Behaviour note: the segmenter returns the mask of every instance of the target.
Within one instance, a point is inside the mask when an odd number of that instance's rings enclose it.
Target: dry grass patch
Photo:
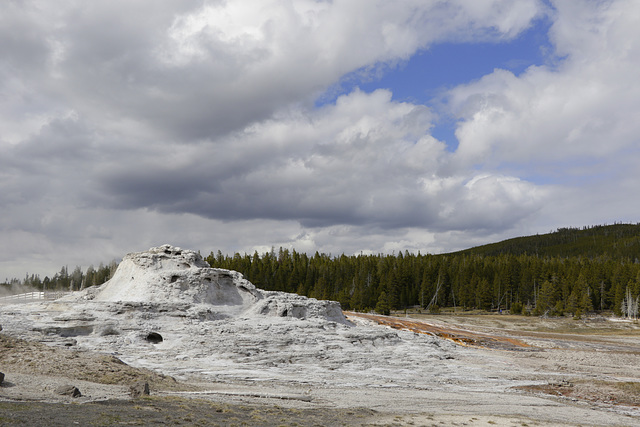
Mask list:
[[[35,375],[58,376],[62,374],[68,378],[103,384],[114,384],[127,385],[142,380],[148,382],[152,390],[193,390],[194,387],[177,382],[174,378],[156,373],[150,370],[131,367],[115,357],[72,348],[51,347],[41,343],[23,340],[0,334],[0,364],[5,372],[12,372]]]

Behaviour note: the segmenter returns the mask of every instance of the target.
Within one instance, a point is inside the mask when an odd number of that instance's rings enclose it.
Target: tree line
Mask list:
[[[587,312],[610,310],[621,316],[624,301],[631,297],[637,299],[640,292],[640,263],[603,255],[591,258],[575,256],[569,257],[520,254],[484,255],[463,253],[440,255],[401,253],[390,255],[341,255],[337,257],[318,253],[313,256],[282,248],[263,254],[223,256],[220,251],[205,258],[211,266],[239,271],[250,281],[262,289],[290,292],[319,299],[338,300],[344,309],[363,311],[374,310],[382,313],[416,306],[436,313],[441,307],[454,307],[460,310],[508,310],[514,313],[548,314],[555,315],[567,314],[580,315]]]
[[[26,274],[24,279],[13,278],[0,283],[0,289],[4,288],[8,291],[22,289],[26,291],[31,290],[47,291],[66,290],[72,291],[81,290],[87,287],[99,285],[110,279],[118,266],[117,262],[114,260],[105,265],[101,262],[97,269],[92,264],[84,272],[81,267],[77,266],[70,273],[67,266],[61,267],[60,271],[56,273],[51,277],[47,276],[43,278],[36,274]]]
[[[438,255],[402,252],[392,254],[333,256],[316,252],[312,255],[282,248],[264,253],[223,255],[221,251],[212,252],[204,259],[213,267],[239,271],[260,289],[290,292],[319,299],[338,300],[346,310],[376,311],[384,314],[414,306],[434,313],[443,307],[453,307],[457,310],[508,310],[513,313],[562,315],[571,314],[575,316],[594,311],[612,311],[618,315],[637,316],[640,303],[640,224],[615,224],[611,225],[577,228],[562,228],[548,234],[516,238],[459,252]],[[9,288],[21,285],[41,290],[78,290],[103,283],[113,275],[118,264],[114,261],[96,268],[90,266],[85,272],[78,266],[70,274],[66,266],[50,278],[41,279],[36,275],[27,275],[24,280],[13,279],[0,285]]]

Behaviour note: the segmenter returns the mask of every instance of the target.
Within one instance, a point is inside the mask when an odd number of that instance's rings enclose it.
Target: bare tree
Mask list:
[[[625,297],[621,304],[621,311],[623,315],[630,319],[637,320],[640,300],[640,296],[634,298],[631,294],[631,289],[627,288]]]

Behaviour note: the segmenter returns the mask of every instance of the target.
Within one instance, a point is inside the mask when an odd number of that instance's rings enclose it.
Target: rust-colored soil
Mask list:
[[[454,342],[460,345],[467,346],[473,346],[493,349],[514,350],[520,350],[530,347],[529,345],[516,339],[486,334],[450,327],[436,325],[424,321],[406,318],[400,318],[352,312],[344,313],[349,317],[360,317],[374,321],[379,324],[389,326],[395,329],[434,335]]]

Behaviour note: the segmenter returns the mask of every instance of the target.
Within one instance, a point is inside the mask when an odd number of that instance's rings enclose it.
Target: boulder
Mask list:
[[[3,381],[4,381],[5,375],[4,373],[0,372],[0,385],[2,385]]]
[[[76,387],[72,385],[64,385],[60,386],[55,389],[55,393],[65,396],[69,396],[74,398],[81,397],[82,395],[79,389]]]
[[[149,386],[148,382],[144,381],[139,381],[130,386],[130,394],[132,398],[136,398],[150,394]]]

